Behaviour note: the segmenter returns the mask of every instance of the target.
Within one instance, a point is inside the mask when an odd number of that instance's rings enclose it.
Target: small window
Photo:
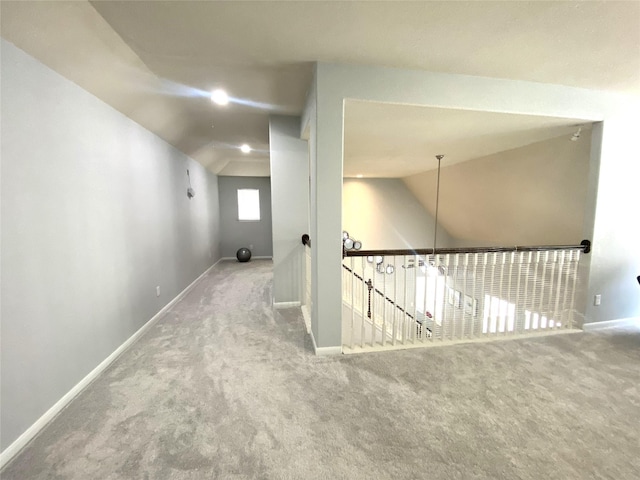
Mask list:
[[[238,219],[241,221],[260,221],[260,208],[259,189],[238,189]]]

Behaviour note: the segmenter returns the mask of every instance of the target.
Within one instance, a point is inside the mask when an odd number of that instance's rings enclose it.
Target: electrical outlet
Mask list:
[[[253,244],[250,244],[249,247],[250,250],[253,250],[254,246]]]
[[[160,295],[160,286],[156,286],[156,296],[159,297]]]
[[[600,306],[601,304],[601,296],[602,295],[598,294],[594,296],[594,306]]]

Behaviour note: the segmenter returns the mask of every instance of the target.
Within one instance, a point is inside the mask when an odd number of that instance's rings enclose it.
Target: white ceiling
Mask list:
[[[580,127],[585,131],[591,129],[591,124],[583,120],[524,115],[435,108],[408,105],[388,104],[347,100],[345,109],[344,160],[344,177],[354,177],[362,173],[364,177],[379,177],[383,178],[404,177],[437,168],[437,161],[434,154],[446,154],[446,166],[524,146],[564,135],[569,139]]]
[[[301,114],[314,61],[367,64],[543,82],[640,95],[640,2],[267,2],[117,2],[57,2],[1,1],[1,35],[221,175],[225,173],[264,174],[268,171],[268,114]],[[348,148],[362,161],[372,140],[364,140],[365,127],[358,126]],[[224,87],[236,101],[224,108],[214,106],[206,96],[214,87]],[[520,127],[539,133],[555,125],[543,119],[541,124]],[[238,152],[241,143],[249,143],[257,150],[246,156]],[[363,110],[374,106],[353,106],[353,121],[363,117]],[[399,141],[404,134],[396,129],[389,141]],[[448,150],[449,155],[467,156],[469,152]],[[440,123],[445,137],[444,125],[456,126],[452,120]],[[418,130],[406,136],[424,132],[420,122]],[[501,132],[486,132],[499,138]]]

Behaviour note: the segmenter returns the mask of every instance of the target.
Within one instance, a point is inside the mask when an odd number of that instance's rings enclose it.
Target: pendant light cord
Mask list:
[[[436,198],[435,219],[434,236],[433,249],[435,254],[437,239],[438,222],[439,202],[440,177],[441,165],[441,161],[444,155],[435,155],[438,161],[437,182]]]

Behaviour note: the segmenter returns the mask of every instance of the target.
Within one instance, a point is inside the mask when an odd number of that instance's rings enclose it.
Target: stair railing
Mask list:
[[[343,344],[346,349],[408,346],[453,341],[457,342],[485,338],[574,329],[574,311],[580,254],[590,252],[591,244],[587,239],[577,245],[454,248],[394,250],[350,250],[343,253]]]

